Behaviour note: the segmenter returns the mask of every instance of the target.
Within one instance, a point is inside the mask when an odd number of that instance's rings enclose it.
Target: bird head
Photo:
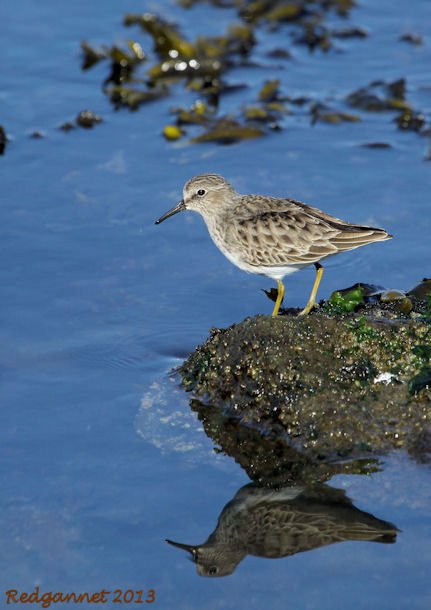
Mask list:
[[[238,196],[236,192],[230,184],[221,176],[217,174],[202,174],[194,177],[185,184],[183,191],[183,199],[174,207],[157,220],[155,224],[159,224],[168,218],[184,210],[193,210],[205,217],[213,214],[217,214],[223,207],[231,204],[233,197]]]

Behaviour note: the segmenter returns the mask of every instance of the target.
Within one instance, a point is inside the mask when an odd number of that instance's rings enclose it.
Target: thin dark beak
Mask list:
[[[155,223],[157,225],[159,224],[168,218],[186,209],[185,203],[182,199],[178,204],[158,219]]]
[[[188,552],[192,555],[192,559],[196,562],[197,556],[197,547],[193,545],[189,545],[181,543],[176,542],[168,539],[166,539],[166,542],[175,547],[179,548]]]

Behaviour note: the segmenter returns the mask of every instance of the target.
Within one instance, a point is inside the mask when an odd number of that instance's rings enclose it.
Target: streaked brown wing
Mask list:
[[[375,241],[379,241],[390,237],[384,230],[350,224],[304,204],[290,200],[273,200],[256,196],[252,201],[252,205],[242,210],[242,214],[233,216],[229,228],[229,237],[241,250],[241,255],[250,264],[258,266],[279,266],[293,264],[311,264],[336,253],[356,248]],[[268,208],[259,211],[259,207]]]
[[[337,247],[330,242],[339,232],[320,219],[303,213],[292,206],[288,210],[263,212],[248,218],[232,219],[228,231],[229,241],[241,250],[241,256],[250,264],[258,266],[280,266],[292,264],[310,264],[319,260],[324,257],[337,252]]]

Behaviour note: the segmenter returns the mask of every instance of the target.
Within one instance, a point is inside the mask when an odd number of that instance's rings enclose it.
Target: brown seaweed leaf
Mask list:
[[[280,79],[273,79],[271,80],[267,80],[264,84],[259,92],[259,101],[267,103],[272,102],[278,101],[282,99],[280,92]]]
[[[139,25],[143,30],[151,35],[154,43],[155,51],[161,59],[175,58],[192,58],[196,56],[196,50],[193,44],[181,37],[177,29],[174,25],[168,23],[156,15],[148,13],[142,14],[127,14],[123,21],[126,26],[135,25]]]
[[[423,37],[417,34],[413,33],[406,33],[402,35],[401,35],[398,40],[403,42],[407,42],[416,46],[421,46],[423,43]]]
[[[106,49],[97,49],[93,47],[86,41],[81,41],[82,60],[81,67],[84,71],[89,69],[102,60],[107,58],[108,54]]]
[[[206,103],[198,99],[188,110],[181,108],[175,108],[171,111],[176,115],[176,122],[178,126],[190,124],[199,125],[204,125],[209,123],[214,117],[215,110]]]
[[[312,125],[318,122],[323,122],[334,125],[339,124],[343,122],[360,122],[361,118],[357,115],[341,111],[332,110],[325,105],[320,103],[316,103],[311,106],[310,111]]]
[[[407,130],[411,131],[420,132],[425,124],[425,117],[423,113],[414,111],[410,109],[406,109],[394,119],[398,126],[400,130]]]
[[[167,88],[163,87],[149,88],[143,90],[132,87],[128,87],[120,85],[113,85],[113,86],[105,88],[105,92],[110,98],[112,102],[116,107],[125,106],[131,110],[135,110],[140,106],[149,102],[152,102],[166,96],[169,92]]]
[[[406,91],[406,80],[403,78],[390,83],[380,80],[374,81],[367,86],[359,89],[348,95],[346,99],[347,103],[353,107],[360,108],[368,111],[405,110],[411,110],[410,106],[406,101],[405,97]]]
[[[305,16],[316,10],[312,2],[305,0],[279,1],[281,0],[256,0],[249,2],[245,0],[239,4],[239,15],[245,21],[251,23],[255,23],[259,21],[264,20],[270,23],[297,22]]]
[[[231,144],[246,139],[252,139],[265,135],[265,131],[259,128],[243,125],[233,119],[227,118],[221,118],[204,133],[191,139],[191,143],[201,143],[216,142],[222,144]]]
[[[198,60],[193,58],[188,60],[182,59],[170,59],[154,66],[148,71],[148,75],[153,83],[162,80],[173,80],[185,78],[206,78],[210,77],[215,78],[219,76],[223,67],[221,62],[217,59],[204,59]]]
[[[311,52],[317,48],[324,52],[328,51],[332,48],[331,33],[324,25],[320,25],[310,21],[303,24],[303,30],[301,34],[297,35],[294,39],[297,44],[301,44],[307,46]]]

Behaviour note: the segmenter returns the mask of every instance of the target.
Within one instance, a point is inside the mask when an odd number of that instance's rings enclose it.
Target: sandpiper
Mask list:
[[[199,574],[206,577],[222,577],[233,573],[241,561],[248,555],[271,559],[285,557],[324,546],[345,541],[371,541],[381,543],[395,543],[398,532],[397,527],[355,507],[344,491],[321,484],[315,484],[311,486],[295,485],[274,488],[264,487],[251,483],[241,488],[220,514],[216,528],[204,543],[196,545],[186,544],[167,539],[168,544],[189,552]]]
[[[320,210],[293,199],[249,194],[241,195],[219,174],[203,174],[194,177],[184,185],[183,198],[178,204],[157,220],[156,225],[182,210],[193,210],[201,214],[215,244],[230,261],[244,271],[264,275],[277,281],[278,292],[272,316],[277,316],[284,296],[283,278],[288,275],[314,263],[317,272],[308,303],[299,315],[307,315],[315,305],[317,291],[323,274],[323,268],[320,261],[330,256],[374,242],[392,238],[384,229],[352,224],[334,217]]]

